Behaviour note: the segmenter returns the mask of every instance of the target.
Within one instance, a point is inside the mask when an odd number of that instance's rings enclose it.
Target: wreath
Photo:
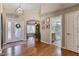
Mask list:
[[[16,28],[20,29],[19,28],[22,26],[20,24],[16,24]]]

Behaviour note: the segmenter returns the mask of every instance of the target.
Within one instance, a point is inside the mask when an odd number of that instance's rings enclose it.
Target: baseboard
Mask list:
[[[20,41],[16,41],[4,43],[2,44],[4,45],[12,43],[20,42],[21,41],[26,41],[24,40],[18,40]]]
[[[61,49],[64,49],[75,53],[78,53],[79,54],[78,52],[72,51],[64,47],[59,47],[58,45],[57,47],[61,48]],[[55,45],[56,46],[56,45]]]
[[[44,41],[41,40],[41,42],[48,44],[51,44]]]
[[[72,51],[64,47],[59,47],[58,45],[57,47],[61,48],[61,49],[64,49],[79,54],[78,52]],[[46,43],[46,44],[51,44],[41,40],[41,42]],[[56,46],[56,45],[55,45]]]

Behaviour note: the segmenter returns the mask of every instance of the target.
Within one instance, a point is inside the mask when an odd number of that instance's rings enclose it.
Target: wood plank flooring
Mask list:
[[[52,45],[41,42],[35,42],[35,39],[31,37],[32,38],[30,38],[26,41],[17,42],[13,43],[11,43],[4,45],[3,50],[2,56],[79,56],[79,54],[76,53],[65,49],[62,49],[59,47]]]

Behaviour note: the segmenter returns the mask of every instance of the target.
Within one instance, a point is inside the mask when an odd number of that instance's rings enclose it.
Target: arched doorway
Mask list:
[[[34,37],[35,39],[35,41],[40,41],[40,26],[39,21],[35,20],[28,20],[26,23],[26,33],[27,39],[30,37]]]

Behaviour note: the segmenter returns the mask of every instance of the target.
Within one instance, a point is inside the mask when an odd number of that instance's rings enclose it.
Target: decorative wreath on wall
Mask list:
[[[22,26],[20,24],[16,24],[16,28],[20,29],[19,28]]]

